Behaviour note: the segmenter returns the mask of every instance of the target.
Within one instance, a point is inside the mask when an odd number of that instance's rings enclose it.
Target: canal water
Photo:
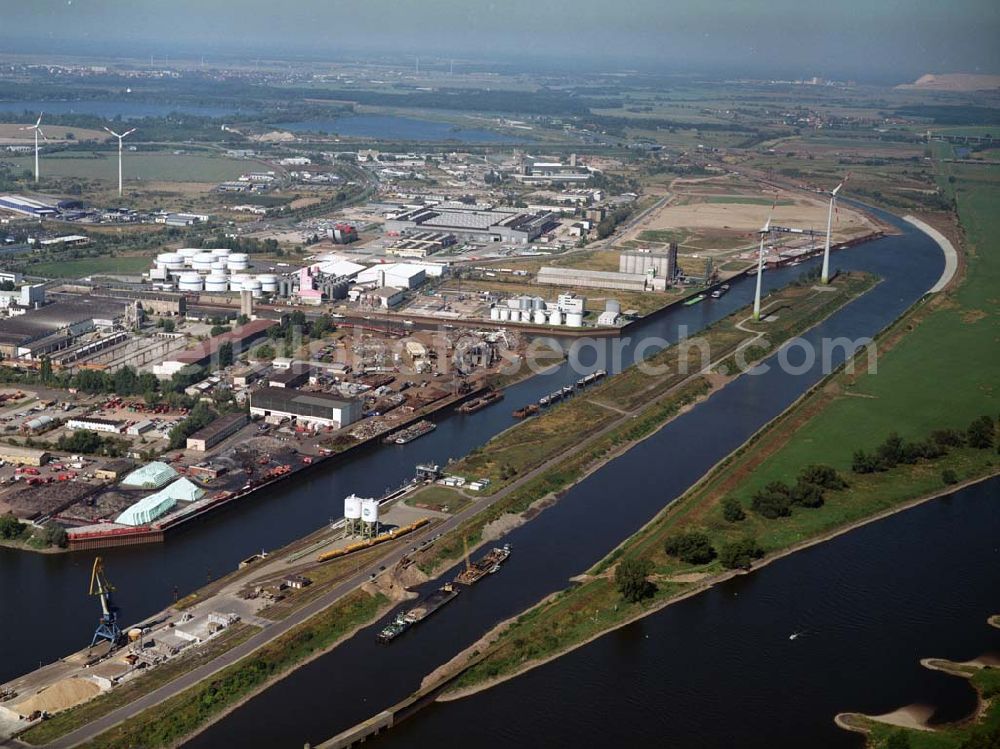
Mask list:
[[[976,708],[975,694],[965,680],[923,668],[918,661],[928,656],[964,660],[1000,650],[1000,631],[986,624],[987,617],[1000,611],[1000,478],[879,521],[779,561],[752,575],[734,579],[666,609],[513,680],[469,698],[428,707],[370,745],[374,747],[450,746],[458,730],[463,744],[480,748],[626,746],[713,749],[799,747],[862,747],[861,737],[835,727],[833,717],[844,710],[878,715],[912,703],[936,707],[935,722],[962,719]]]
[[[394,703],[416,689],[422,677],[499,622],[568,584],[569,578],[589,567],[777,414],[822,376],[818,366],[795,376],[773,366],[766,374],[739,379],[571,489],[559,503],[506,537],[516,550],[502,573],[465,592],[425,626],[417,627],[387,647],[375,645],[374,636],[382,622],[363,630],[347,644],[301,668],[190,742],[190,746],[301,746],[305,741],[318,742]],[[865,269],[882,277],[884,282],[804,336],[816,345],[823,338],[872,335],[896,318],[936,280],[944,263],[939,249],[923,236],[900,224],[903,235],[888,237],[834,255],[834,264],[841,269]],[[397,468],[405,475],[415,459],[465,452],[471,441],[482,440],[482,424],[509,424],[510,409],[552,389],[556,383],[576,377],[564,367],[554,377],[519,385],[502,405],[482,411],[483,420],[447,418],[431,439],[420,440]],[[625,347],[626,362],[638,340],[651,334],[675,341],[681,324],[696,330],[750,301],[753,285],[743,281],[721,300],[677,309],[628,331],[633,347]],[[784,285],[808,265],[764,274],[769,286]],[[336,479],[350,469],[346,466],[323,480],[337,487],[334,498],[345,493]],[[558,692],[534,696],[541,703],[559,699]],[[437,441],[450,434],[451,450]],[[744,647],[758,646],[744,639]]]

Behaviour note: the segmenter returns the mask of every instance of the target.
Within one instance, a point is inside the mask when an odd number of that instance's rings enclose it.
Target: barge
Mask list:
[[[406,444],[435,430],[437,425],[427,420],[422,420],[412,425],[391,434],[384,439],[384,443],[401,445]]]
[[[376,641],[382,645],[390,642],[401,635],[411,627],[427,618],[456,597],[459,592],[451,583],[447,583],[423,599],[412,608],[399,614],[376,635]]]
[[[490,390],[482,395],[466,402],[456,408],[457,412],[465,414],[474,413],[504,398],[504,391],[494,390]]]
[[[706,296],[703,294],[698,294],[698,295],[684,301],[683,306],[691,306],[699,303],[705,300]]]
[[[512,412],[512,417],[519,419],[524,419],[536,414],[541,410],[538,404],[531,403],[521,408],[517,409]]]
[[[466,585],[473,585],[487,575],[497,573],[500,569],[502,564],[509,558],[511,551],[510,545],[506,544],[501,547],[495,547],[474,563],[468,563],[465,569],[455,578],[455,582]]]

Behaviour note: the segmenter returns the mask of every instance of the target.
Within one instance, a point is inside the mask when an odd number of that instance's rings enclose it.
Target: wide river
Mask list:
[[[291,675],[192,741],[193,746],[298,746],[323,739],[409,694],[425,674],[497,623],[560,588],[631,533],[822,376],[817,366],[798,376],[774,368],[761,376],[743,377],[575,487],[558,504],[508,536],[516,551],[503,573],[464,593],[431,623],[415,629],[388,648],[375,648],[373,626],[348,643]],[[170,602],[175,586],[183,595],[209,577],[229,571],[250,551],[277,547],[340,515],[343,495],[375,495],[409,477],[418,462],[459,457],[512,423],[510,411],[579,376],[565,365],[551,374],[512,387],[503,403],[470,416],[442,415],[437,431],[403,448],[374,447],[317,471],[295,484],[279,486],[168,539],[163,545],[106,551],[105,562],[127,621],[140,620]],[[0,660],[1,680],[88,643],[97,616],[94,602],[85,596],[91,554],[39,556],[0,549],[0,576],[20,615],[0,618],[0,638],[16,645]],[[885,281],[815,329],[805,338],[872,335],[889,323],[931,287],[943,268],[942,253],[930,239],[895,219],[902,233],[834,254],[835,268],[870,270]],[[654,335],[673,341],[683,325],[692,333],[751,301],[753,289],[750,279],[734,284],[731,292],[720,300],[674,309],[629,330],[621,361],[630,363],[637,342]],[[765,273],[768,289],[786,284],[809,265]],[[742,647],[758,650],[766,644],[744,636]],[[560,700],[558,693],[535,695],[538,704]],[[699,629],[715,626],[707,608]],[[920,590],[922,581],[901,576],[901,580]],[[748,699],[756,678],[746,675]],[[617,370],[613,358],[600,363]]]

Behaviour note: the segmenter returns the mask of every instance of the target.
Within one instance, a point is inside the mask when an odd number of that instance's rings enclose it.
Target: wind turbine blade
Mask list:
[[[133,133],[138,129],[136,128],[132,128],[124,133],[121,137],[123,138]]]
[[[44,133],[39,127],[38,130],[39,135],[43,138],[43,140],[47,141],[49,140],[45,134]]]
[[[36,122],[35,127],[37,127],[40,125],[42,118],[42,113],[40,113]]]
[[[837,195],[840,190],[843,186],[845,182],[842,182],[839,184],[832,190],[831,195],[835,199]]]

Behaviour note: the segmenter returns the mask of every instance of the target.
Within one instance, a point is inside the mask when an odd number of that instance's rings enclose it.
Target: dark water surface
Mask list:
[[[571,489],[559,503],[506,537],[516,550],[501,575],[464,592],[440,614],[388,647],[375,646],[374,635],[382,622],[365,629],[345,645],[303,667],[188,743],[194,747],[235,746],[301,746],[305,741],[318,742],[412,693],[424,675],[480,636],[496,622],[517,613],[553,591],[565,587],[570,577],[586,569],[673,499],[822,376],[818,366],[796,376],[773,367],[766,375],[742,377]],[[834,255],[837,268],[870,270],[884,279],[875,289],[834,315],[804,337],[815,344],[825,337],[872,335],[896,318],[936,280],[944,263],[939,250],[928,239],[904,226],[904,235],[889,237]],[[484,424],[509,418],[510,409],[576,376],[563,367],[555,378],[526,383],[514,390],[501,409],[486,409],[483,420],[448,418],[431,437],[413,444],[441,459],[440,438],[449,434],[452,446],[467,446]],[[679,325],[696,330],[750,301],[753,285],[744,281],[723,299],[672,311],[629,331],[632,347],[644,336],[655,335],[676,341]],[[526,693],[537,716],[542,719],[562,703],[560,688]],[[762,710],[768,703],[754,700],[754,674],[737,670],[723,678],[738,682],[741,695]],[[771,601],[763,611],[785,623],[773,636],[788,641],[792,612]],[[764,274],[769,287],[781,285],[805,270],[806,266]],[[617,665],[575,679],[597,685],[614,682]],[[495,715],[506,733],[516,730],[521,714],[504,710]],[[614,710],[601,711],[599,698],[586,708],[610,726],[620,724]],[[544,745],[561,740],[559,722],[553,720],[543,741],[532,742],[520,734],[516,741]],[[731,647],[754,650],[755,657],[767,642],[744,638]],[[451,725],[465,741],[471,717]],[[689,625],[709,632],[716,624],[710,616]],[[892,684],[871,678],[871,687],[887,687],[885,694],[894,703]],[[661,711],[670,707],[655,700],[642,703],[646,710]],[[608,697],[630,698],[616,684]],[[700,680],[689,667],[683,676],[693,684]],[[628,361],[634,348],[626,347],[624,361]],[[699,687],[707,700],[712,688]],[[422,738],[406,745],[425,745]],[[489,692],[476,700],[492,700]],[[787,605],[799,602],[798,592]],[[522,693],[514,682],[509,688]]]
[[[400,141],[432,142],[455,141],[470,143],[513,143],[531,140],[528,136],[516,138],[502,133],[481,129],[456,127],[449,123],[394,115],[356,115],[350,116],[280,123],[276,127],[294,132],[314,132],[333,133],[341,136]]]

